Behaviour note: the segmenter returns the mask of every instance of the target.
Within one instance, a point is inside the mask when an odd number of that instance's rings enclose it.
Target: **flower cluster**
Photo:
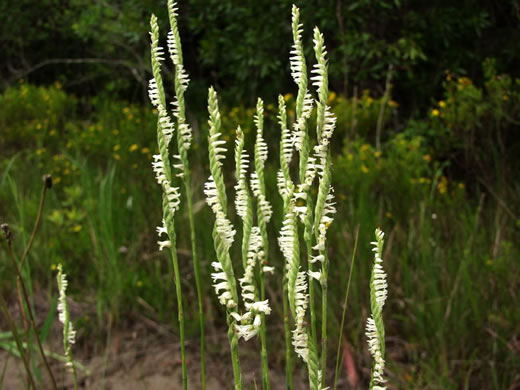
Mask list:
[[[244,314],[233,313],[233,316],[238,323],[234,326],[240,338],[244,338],[247,341],[257,334],[262,323],[261,317],[261,313],[266,315],[270,314],[271,310],[267,300],[259,301],[254,279],[254,269],[264,256],[259,228],[255,226],[252,229],[249,241],[248,255],[246,268],[243,277],[239,279],[240,285],[242,290],[241,294],[246,310]]]
[[[215,228],[214,232],[215,246],[218,262],[211,263],[215,271],[212,275],[216,292],[219,298],[220,303],[228,308],[228,314],[233,321],[233,329],[237,337],[248,340],[257,335],[263,323],[262,316],[270,314],[271,310],[267,300],[260,300],[256,285],[255,270],[259,264],[262,268],[262,272],[272,272],[272,267],[261,266],[265,256],[261,232],[261,227],[251,226],[252,211],[247,180],[247,173],[249,166],[248,154],[244,150],[244,136],[239,126],[236,132],[237,136],[235,144],[236,173],[237,183],[235,187],[236,192],[235,203],[237,213],[241,218],[244,224],[244,237],[243,250],[246,255],[244,276],[238,280],[241,288],[241,297],[244,304],[245,312],[239,314],[234,275],[229,253],[236,232],[225,213],[227,198],[221,169],[226,150],[224,141],[220,139],[220,118],[215,90],[210,89],[208,109],[210,113],[209,150],[211,175],[204,189],[207,203],[213,210],[215,217]],[[262,167],[267,157],[267,147],[261,136],[262,122],[262,110],[259,110],[255,120],[259,129],[259,135],[255,149],[255,165]],[[259,207],[267,214],[266,218],[270,217],[272,212],[269,204],[265,199],[263,184],[258,177],[258,173],[254,171],[250,184],[254,192],[259,199]]]
[[[244,144],[244,136],[240,126],[237,129],[235,152],[236,160],[236,173],[237,183],[235,187],[236,194],[235,199],[235,206],[237,214],[243,219],[246,217],[248,206],[249,208],[249,195],[247,183],[247,171],[249,167],[249,155],[243,150]]]
[[[67,359],[66,366],[73,370],[74,368],[74,364],[71,353],[71,345],[75,343],[75,338],[76,332],[71,321],[67,302],[66,291],[68,283],[61,264],[58,264],[58,270],[57,281],[59,292],[58,305],[57,307],[59,315],[59,321],[64,325],[63,334],[63,339],[65,351]]]
[[[218,193],[216,183],[211,175],[208,180],[205,184],[204,192],[206,196],[206,200],[208,204],[212,209],[216,217],[216,227],[217,231],[223,240],[227,250],[230,248],[234,240],[235,231],[232,224],[228,219],[223,209],[220,201],[218,197]]]

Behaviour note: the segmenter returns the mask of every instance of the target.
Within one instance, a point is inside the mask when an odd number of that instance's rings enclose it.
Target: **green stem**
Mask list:
[[[190,227],[190,234],[192,249],[193,269],[194,267],[195,280],[199,312],[200,332],[200,350],[201,382],[202,390],[205,390],[206,386],[205,373],[205,324],[203,303],[202,296],[200,270],[200,264],[196,242],[195,226],[195,222],[192,204],[191,187],[191,174],[188,168],[185,171],[184,180],[187,202]]]
[[[261,312],[261,320],[262,320],[260,328],[261,352],[262,369],[263,379],[263,386],[264,390],[270,390],[269,370],[267,352],[267,344],[266,327],[265,314]],[[260,272],[260,300],[265,300],[265,286],[263,274],[262,269]]]
[[[51,380],[52,386],[54,390],[57,390],[57,387],[55,379],[45,355],[38,332],[38,331],[31,308],[29,299],[27,291],[22,276],[20,269],[18,267],[14,253],[12,249],[11,242],[9,239],[7,244],[10,257],[12,260],[19,280],[22,288],[23,297],[28,311],[30,322],[32,326],[38,346],[40,352],[45,366]]]
[[[182,370],[182,377],[183,389],[187,390],[187,372],[185,352],[185,335],[183,304],[182,300],[181,281],[177,255],[176,250],[176,239],[175,232],[168,231],[171,244],[171,257],[174,270],[174,280],[176,291],[177,300],[178,308],[178,319],[180,331],[181,360]]]
[[[7,305],[2,295],[0,293],[0,305],[5,318],[6,318],[7,322],[12,334],[16,344],[25,368],[27,374],[28,380],[28,386],[32,386],[36,390],[34,379],[30,370],[29,364],[26,359],[22,343],[18,334],[15,323],[10,315],[8,310]],[[26,348],[29,348],[28,344]]]
[[[322,298],[322,317],[321,348],[321,382],[320,387],[323,388],[325,387],[326,378],[327,348],[327,316],[328,286],[327,279],[328,275],[329,261],[326,249],[323,253],[324,257],[322,268],[321,282]]]
[[[235,322],[227,312],[228,332],[228,337],[230,345],[232,361],[234,380],[234,390],[242,390],[242,381],[240,365],[238,349],[238,338],[234,330],[234,326]]]
[[[285,356],[286,390],[294,390],[293,365],[292,358],[291,335],[289,307],[287,295],[287,279],[284,272],[283,289],[283,316],[284,320],[285,342],[286,349]]]
[[[349,274],[345,296],[343,307],[342,317],[339,334],[337,352],[336,357],[336,361],[334,381],[333,389],[336,390],[337,386],[337,381],[339,372],[340,358],[341,343],[343,335],[344,324],[347,305],[351,280],[354,269],[355,259],[355,255],[357,251],[358,238],[359,234],[359,224],[356,229],[355,241],[351,261],[351,266]]]
[[[38,210],[37,215],[33,229],[28,243],[23,253],[22,257],[20,261],[20,269],[23,270],[23,266],[32,245],[38,229],[40,224],[46,197],[47,189],[51,188],[52,184],[51,175],[44,175],[43,180],[43,186]]]
[[[72,360],[72,356],[69,350],[68,357],[69,360],[72,364],[72,369],[74,388],[76,390],[78,390],[78,381],[77,374],[75,366],[75,362]]]

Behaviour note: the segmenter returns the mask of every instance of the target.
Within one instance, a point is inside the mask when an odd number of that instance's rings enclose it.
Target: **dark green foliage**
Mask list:
[[[424,111],[431,96],[439,93],[439,86],[447,70],[458,76],[465,75],[476,81],[482,80],[481,64],[487,56],[495,58],[498,73],[518,75],[519,55],[513,37],[520,35],[516,2],[463,1],[455,3],[443,0],[420,2],[408,0],[316,0],[298,2],[304,26],[319,25],[326,38],[330,59],[331,89],[351,96],[354,87],[375,89],[381,94],[389,64],[394,66],[394,95],[406,112]],[[103,93],[117,94],[133,100],[144,100],[149,76],[147,23],[143,23],[153,11],[162,21],[167,19],[162,4],[148,0],[110,1],[69,0],[65,2],[24,0],[0,4],[0,32],[4,55],[0,61],[3,89],[22,76],[39,83],[51,83],[58,79],[69,89],[81,94],[96,95]],[[218,85],[228,103],[236,105],[239,100],[252,106],[258,95],[269,101],[277,99],[274,91],[289,90],[292,86],[288,73],[290,23],[278,22],[289,18],[291,1],[257,1],[249,2],[206,0],[182,1],[179,23],[184,44],[186,67],[195,81],[189,93],[196,98],[196,111],[204,108],[206,84]],[[304,40],[311,40],[312,32],[309,27],[304,33]]]

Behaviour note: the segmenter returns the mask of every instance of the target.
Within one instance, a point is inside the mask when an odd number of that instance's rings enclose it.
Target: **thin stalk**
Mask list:
[[[376,138],[375,142],[376,146],[376,151],[380,153],[381,147],[381,134],[383,125],[384,115],[385,109],[390,95],[391,83],[393,68],[392,63],[388,67],[387,75],[385,85],[385,90],[382,100],[381,98],[380,108],[377,121],[376,130]]]
[[[24,263],[31,248],[40,224],[46,197],[47,189],[52,187],[51,175],[43,175],[43,186],[40,198],[39,207],[36,218],[31,235],[23,253],[20,263],[20,270],[23,270]],[[30,326],[27,319],[23,302],[21,288],[21,278],[17,276],[17,296],[21,315],[27,339],[27,344],[31,346],[31,341]],[[26,358],[29,363],[31,360],[31,349],[27,347],[26,354]],[[31,303],[27,302],[27,306]]]
[[[283,289],[283,312],[284,324],[285,344],[286,348],[285,353],[285,358],[286,390],[294,390],[293,365],[292,356],[291,339],[291,335],[289,307],[287,295],[287,278],[284,272]]]
[[[354,246],[351,261],[351,266],[349,274],[345,296],[343,307],[342,317],[339,334],[338,340],[338,344],[336,357],[336,361],[334,381],[333,389],[336,390],[337,386],[337,381],[339,373],[340,357],[341,344],[344,326],[345,317],[348,299],[351,280],[354,268],[355,260],[355,255],[357,251],[357,247],[359,234],[359,224],[356,228],[356,232]]]
[[[228,337],[230,345],[232,360],[233,371],[234,379],[234,390],[242,390],[242,381],[240,365],[238,349],[238,338],[234,329],[235,322],[232,318],[228,312],[226,316],[228,324]]]
[[[314,279],[310,277],[308,282],[309,290],[309,307],[311,322],[311,331],[310,335],[314,341],[315,345],[317,345],[317,322],[315,304],[315,292]],[[312,237],[309,232],[310,239],[305,238],[308,260],[308,271],[313,272],[312,254],[312,242],[311,244]],[[309,204],[312,204],[312,198],[308,197],[308,205],[309,210],[313,207]],[[304,236],[307,237],[307,227],[306,225]],[[312,228],[312,221],[311,224],[308,231],[310,232]]]
[[[177,100],[174,112],[177,124],[177,134],[178,158],[180,158],[182,165],[182,176],[184,184],[188,206],[188,211],[190,227],[190,234],[192,250],[192,256],[199,312],[200,332],[201,339],[200,343],[201,353],[200,361],[201,369],[201,386],[203,390],[206,388],[205,371],[205,346],[204,315],[200,282],[200,262],[198,256],[195,231],[195,222],[192,204],[191,185],[191,174],[188,157],[188,152],[191,142],[191,131],[186,122],[184,93],[188,86],[188,76],[184,68],[183,62],[182,47],[177,22],[177,3],[173,0],[169,0],[167,6],[171,30],[168,42],[168,50],[175,68],[174,86]]]
[[[23,325],[25,333],[27,345],[31,345],[30,325],[27,319],[24,302],[23,301],[22,294],[21,281],[18,276],[16,281],[17,291],[17,297],[20,315],[21,315]],[[25,352],[27,361],[31,363],[31,348],[27,348]]]
[[[178,309],[178,317],[180,337],[181,354],[182,376],[183,389],[187,390],[187,372],[185,352],[185,333],[183,304],[182,300],[181,281],[177,255],[176,248],[176,238],[175,233],[171,234],[169,231],[170,240],[171,244],[171,257],[174,270],[174,279],[177,299]]]
[[[36,388],[34,379],[30,370],[29,364],[25,357],[23,346],[17,331],[16,326],[12,318],[9,313],[6,302],[0,293],[0,307],[7,321],[9,327],[14,338],[26,371],[28,379],[28,386],[32,386],[35,390]],[[29,345],[26,346],[29,348]]]
[[[28,311],[30,320],[40,352],[51,381],[53,389],[57,390],[57,387],[55,379],[45,355],[39,336],[34,318],[29,302],[27,291],[25,287],[25,284],[22,278],[21,272],[18,266],[14,253],[12,249],[11,241],[9,238],[7,241],[8,251],[11,258],[19,280],[22,288],[23,297]]]
[[[257,221],[261,235],[264,254],[264,258],[260,266],[259,280],[260,288],[260,294],[261,300],[265,300],[265,288],[264,273],[262,269],[263,265],[268,263],[269,243],[267,231],[267,227],[270,217],[264,209],[265,202],[267,204],[264,171],[264,166],[267,156],[267,152],[262,152],[262,146],[268,147],[263,140],[263,101],[259,98],[257,102],[257,114],[255,118],[255,124],[257,129],[257,133],[254,151],[254,161],[255,171],[258,181],[258,189],[253,191],[257,198]],[[261,314],[262,322],[260,326],[261,353],[263,384],[264,390],[270,390],[270,385],[268,365],[265,315]]]
[[[192,256],[195,280],[198,304],[200,328],[200,350],[201,382],[202,390],[205,390],[206,386],[205,373],[205,321],[201,286],[200,267],[200,263],[196,241],[194,212],[192,206],[191,183],[191,173],[186,169],[184,176],[184,182],[186,194],[188,211],[190,226],[190,234],[192,249]]]
[[[264,313],[261,313],[261,318],[262,322],[260,328],[261,352],[262,369],[263,381],[263,386],[264,390],[270,390],[269,369],[268,363],[267,348],[267,341],[265,315]],[[265,287],[263,275],[263,271],[259,271],[261,272],[260,286],[260,299],[261,301],[265,300]]]
[[[324,388],[326,380],[327,346],[327,328],[328,320],[327,322],[328,308],[328,283],[327,281],[329,265],[329,261],[326,249],[323,254],[324,256],[324,260],[322,266],[322,277],[321,281],[322,301],[322,319],[321,326],[322,324],[321,335],[321,381],[320,388]]]
[[[22,257],[20,261],[20,269],[23,269],[23,266],[26,259],[29,251],[32,246],[34,240],[39,227],[46,197],[47,189],[50,189],[52,186],[52,180],[50,175],[43,175],[43,185],[42,192],[40,198],[39,208],[33,229],[28,243],[23,253]]]

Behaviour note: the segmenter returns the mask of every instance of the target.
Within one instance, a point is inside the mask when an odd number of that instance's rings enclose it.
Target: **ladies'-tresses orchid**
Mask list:
[[[382,316],[382,310],[387,297],[387,287],[386,274],[382,267],[382,250],[384,243],[384,234],[380,229],[376,229],[375,233],[376,241],[372,242],[374,255],[374,264],[371,277],[370,286],[370,295],[372,316],[367,319],[366,334],[368,342],[369,350],[374,360],[370,385],[370,390],[382,390],[386,388],[382,385],[385,381],[383,377],[385,362],[384,358],[385,350],[385,334]]]
[[[240,315],[234,309],[231,313],[232,317],[240,322],[236,327],[241,330],[239,337],[249,338],[253,336],[252,331],[257,332],[257,325],[259,320],[255,318],[258,313],[270,314],[270,309],[266,301],[258,301],[258,293],[254,284],[254,268],[265,257],[259,227],[253,227],[248,240],[247,259],[244,276],[239,280],[242,291],[241,295],[247,313]],[[235,231],[222,206],[225,200],[225,190],[214,179],[213,174],[206,183],[204,190],[207,202],[215,214],[215,224],[216,230],[224,245],[226,252],[230,248],[234,240]],[[236,186],[237,193],[235,201],[237,212],[242,219],[246,219],[250,205],[247,183],[247,170],[249,166],[248,155],[243,149],[243,135],[239,127],[236,140],[237,176],[238,182]],[[220,124],[218,110],[209,105],[212,115],[210,119],[210,133],[209,138],[210,158],[213,162],[213,173],[222,178],[221,166],[225,151],[225,141],[219,139],[221,134],[217,129]],[[216,272],[212,274],[214,281],[220,281],[214,285],[220,301],[227,308],[235,308],[237,304],[232,298],[230,276],[224,270],[224,266],[219,261],[212,264]],[[260,147],[265,162],[266,147]],[[216,104],[216,95],[213,95],[212,103]],[[260,187],[257,182],[256,187],[258,192]],[[248,323],[251,318],[253,323]]]
[[[176,46],[175,78],[176,94],[173,112],[174,116],[170,117],[167,107],[161,72],[161,63],[164,59],[164,51],[159,45],[159,28],[157,19],[153,14],[150,21],[151,33],[151,59],[153,78],[149,84],[149,96],[153,106],[157,109],[158,114],[157,137],[159,153],[155,155],[152,165],[157,180],[163,191],[163,223],[157,230],[160,237],[166,235],[168,239],[157,242],[160,250],[168,248],[173,266],[173,270],[178,310],[183,388],[187,390],[187,370],[185,354],[183,305],[180,274],[176,248],[175,224],[174,219],[180,203],[180,196],[178,188],[173,185],[173,179],[172,168],[176,170],[176,176],[181,177],[184,182],[187,193],[187,198],[190,199],[189,169],[186,151],[189,146],[190,129],[186,125],[184,114],[184,100],[183,95],[188,83],[187,75],[183,73],[180,43],[175,41],[178,37],[174,37],[174,46]],[[177,139],[178,154],[171,153],[170,146],[174,147],[172,140],[175,127],[174,119],[178,128]],[[170,0],[168,4],[170,19],[175,24],[175,3]],[[169,42],[170,57],[172,57],[172,42]],[[170,161],[172,157],[178,161],[172,166]],[[194,251],[194,264],[198,261]],[[190,227],[193,231],[193,224],[190,218]],[[196,281],[199,277],[196,270]],[[200,297],[199,288],[196,294]],[[204,353],[201,347],[202,360]],[[199,305],[201,301],[199,297]]]
[[[66,276],[63,272],[62,264],[58,264],[58,270],[57,281],[59,292],[58,305],[57,307],[59,320],[63,325],[63,339],[66,361],[65,365],[73,373],[74,388],[78,390],[78,382],[76,370],[76,365],[72,357],[71,348],[75,341],[76,332],[70,319],[70,315],[67,300],[66,291],[68,283]]]

